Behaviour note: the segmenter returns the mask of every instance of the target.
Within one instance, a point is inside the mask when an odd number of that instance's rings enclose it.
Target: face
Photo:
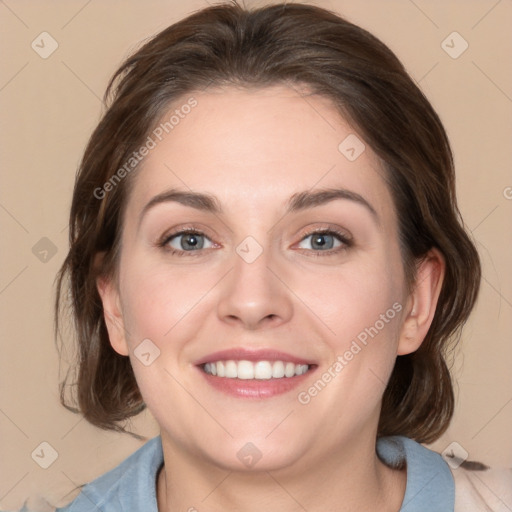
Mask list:
[[[191,95],[197,102],[161,141],[157,139],[134,179],[125,214],[117,282],[99,285],[113,349],[130,357],[143,398],[160,426],[166,448],[224,468],[244,469],[257,459],[257,469],[296,467],[355,449],[366,439],[375,439],[382,395],[398,354],[413,350],[421,342],[409,323],[420,307],[407,293],[397,231],[397,215],[378,160],[367,144],[363,152],[354,130],[342,119],[327,99],[315,96],[302,97],[293,89],[282,86],[250,91],[225,88]],[[186,98],[162,118],[167,121]]]

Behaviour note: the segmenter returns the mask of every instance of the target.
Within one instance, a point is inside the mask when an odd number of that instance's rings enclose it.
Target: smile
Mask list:
[[[203,370],[206,374],[222,378],[232,379],[253,380],[263,380],[287,378],[303,375],[309,370],[311,366],[307,364],[297,364],[290,362],[279,360],[270,362],[264,360],[255,362],[246,360],[226,360],[206,363],[202,366]]]

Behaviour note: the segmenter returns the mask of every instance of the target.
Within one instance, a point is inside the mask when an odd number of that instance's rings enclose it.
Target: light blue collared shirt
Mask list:
[[[83,487],[80,494],[66,507],[57,509],[57,512],[157,512],[156,481],[158,472],[163,463],[163,453],[160,435],[148,442],[115,468]],[[407,482],[405,496],[399,512],[453,512],[455,495],[454,481],[449,467],[440,455],[403,436],[391,436],[377,439],[377,451],[382,461],[392,466],[405,460],[407,471]]]

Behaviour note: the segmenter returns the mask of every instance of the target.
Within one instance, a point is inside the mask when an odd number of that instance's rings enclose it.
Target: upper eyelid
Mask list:
[[[191,233],[195,234],[199,234],[208,237],[210,236],[204,230],[200,228],[189,227],[185,227],[179,229],[176,231],[164,234],[161,238],[171,238],[177,236]],[[322,234],[323,233],[339,235],[343,235],[338,231],[345,231],[347,230],[338,230],[331,227],[324,227],[320,228],[309,230],[302,234],[302,237],[306,237],[318,233]],[[347,232],[346,233],[346,237],[351,239],[351,235]]]
[[[309,237],[316,235],[329,235],[342,239],[346,240],[350,240],[352,238],[340,232],[339,232],[331,230],[317,230],[319,231],[314,231],[307,233],[306,233],[302,236],[301,241]]]
[[[210,239],[213,237],[208,234],[208,230],[203,227],[195,226],[192,224],[188,225],[180,226],[176,228],[172,228],[164,232],[164,234],[159,237],[160,241],[168,240],[174,237],[190,233],[199,234],[204,236]],[[213,235],[215,238],[216,234]]]
[[[326,234],[335,237],[342,245],[346,247],[350,247],[353,243],[353,239],[351,235],[349,236],[334,230],[319,230],[317,231],[313,231],[302,236],[299,241],[295,245],[299,244],[308,238],[313,236],[316,234]],[[328,251],[320,251],[323,252],[330,252]],[[304,248],[300,250],[305,250]],[[315,251],[317,250],[312,250]]]
[[[330,234],[340,238],[342,242],[352,242],[354,238],[351,232],[346,229],[329,225],[328,226],[309,229],[306,229],[301,235],[300,241],[309,236],[317,234]]]
[[[318,233],[322,234],[323,233],[331,234],[344,235],[348,238],[352,236],[348,230],[339,228],[329,227],[321,227],[319,228],[314,228],[310,230],[306,230],[303,234],[303,236],[309,236]]]

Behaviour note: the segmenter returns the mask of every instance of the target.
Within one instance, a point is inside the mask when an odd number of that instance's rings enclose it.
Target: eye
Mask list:
[[[188,231],[184,232],[180,232],[168,237],[163,243],[164,246],[169,247],[177,251],[184,251],[188,252],[197,251],[202,249],[211,248],[213,245],[211,241],[202,233],[193,231]]]
[[[318,251],[325,252],[330,251],[334,252],[343,246],[350,246],[350,241],[345,235],[331,231],[318,231],[320,232],[315,232],[308,235],[302,239],[298,246],[301,249],[310,249],[314,251]]]

